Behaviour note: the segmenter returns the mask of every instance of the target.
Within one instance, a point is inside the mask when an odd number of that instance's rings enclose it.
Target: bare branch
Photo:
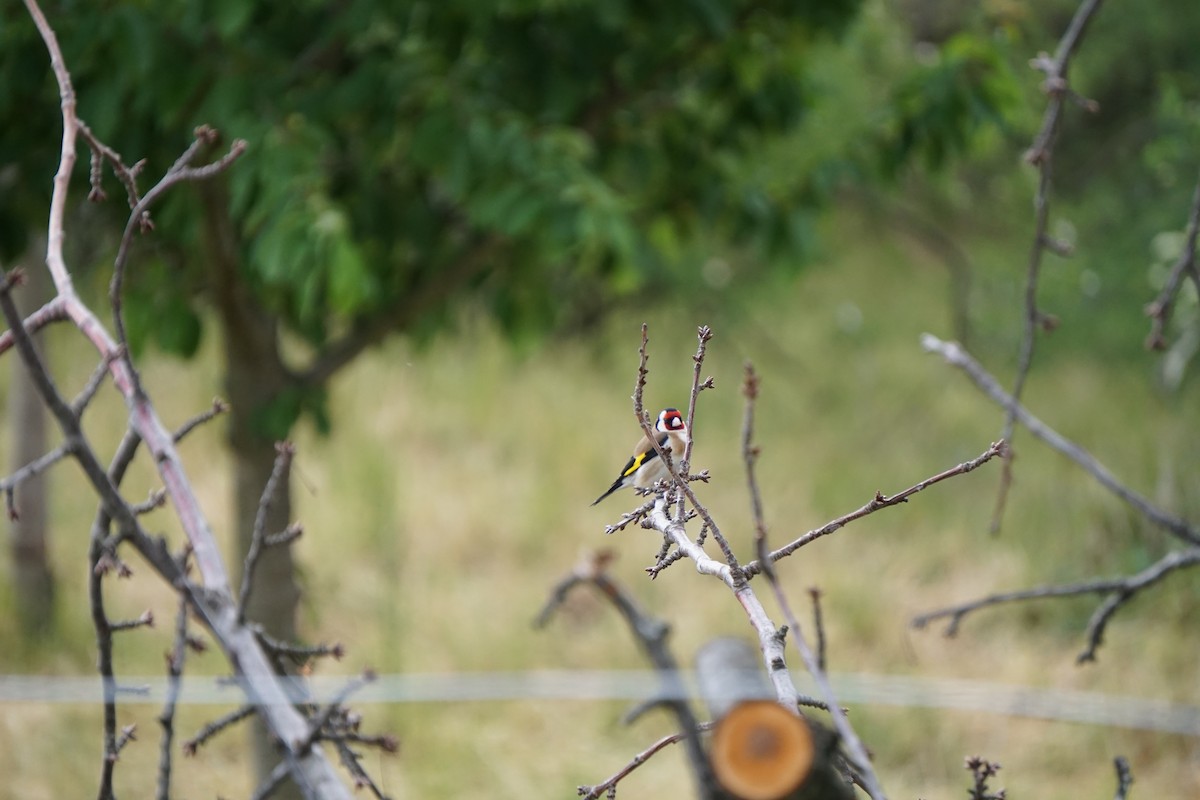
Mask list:
[[[164,506],[166,501],[166,493],[165,489],[160,488],[152,491],[146,500],[141,503],[131,505],[130,508],[133,513],[139,516]]]
[[[742,452],[745,466],[752,513],[755,526],[755,556],[770,579],[774,580],[771,563],[768,557],[767,534],[760,491],[758,485],[755,472],[755,464],[760,451],[758,447],[752,444],[755,404],[759,389],[759,380],[751,363],[747,361],[744,368],[743,394],[746,398],[743,423],[742,440]]]
[[[634,413],[647,439],[663,461],[668,465],[670,478],[675,487],[690,503],[703,520],[720,548],[736,581],[743,581],[738,563],[729,544],[705,506],[701,504],[684,477],[674,467],[669,453],[660,446],[651,428],[649,417],[644,407],[643,394],[648,372],[648,326],[643,322],[641,343],[639,350],[640,360],[634,394]],[[705,326],[699,330],[698,366],[702,362],[706,343],[712,334]],[[693,391],[693,397],[699,393],[698,380],[699,368],[697,368]],[[677,514],[677,523],[682,527],[683,517]],[[689,428],[689,442],[693,439]],[[665,505],[661,512],[666,513]],[[659,527],[660,532],[667,533]]]
[[[869,754],[849,721],[843,708],[839,705],[827,675],[804,637],[798,618],[794,612],[773,571],[767,573],[768,580],[789,628],[794,645],[826,705],[832,721],[846,751],[846,755],[862,787],[873,800],[885,800],[886,796],[881,783],[873,768]]]
[[[1101,642],[1106,625],[1116,611],[1139,592],[1157,583],[1174,571],[1200,564],[1200,546],[1170,553],[1140,572],[1121,578],[1097,579],[1073,584],[1051,585],[1010,592],[993,594],[980,599],[920,615],[912,620],[913,627],[922,628],[936,620],[950,618],[944,634],[951,637],[956,634],[963,619],[972,612],[1000,604],[1039,599],[1069,597],[1088,594],[1109,595],[1089,620],[1087,632],[1088,645],[1076,660],[1081,662],[1092,661]]]
[[[1114,765],[1117,777],[1117,788],[1114,796],[1114,800],[1127,800],[1128,794],[1134,780],[1128,760],[1123,756],[1117,756],[1114,760]]]
[[[105,161],[109,162],[116,176],[126,189],[128,205],[131,209],[135,208],[140,200],[140,194],[136,184],[136,178],[145,166],[145,160],[137,162],[131,167],[126,165],[120,154],[100,140],[83,121],[78,120],[79,133],[87,143],[92,152],[89,201],[97,202],[107,198],[101,186],[102,174],[102,166]]]
[[[185,421],[172,435],[173,441],[177,443],[183,439],[197,427],[210,421],[217,416],[229,410],[229,405],[217,396],[212,402],[210,408]]]
[[[380,788],[361,765],[359,755],[348,744],[344,737],[336,737],[332,740],[342,763],[353,778],[355,790],[366,787],[378,800],[388,800],[388,796],[384,794]],[[388,750],[386,746],[382,746],[386,752],[394,752],[394,750]]]
[[[31,334],[36,333],[51,323],[69,320],[70,318],[65,305],[61,297],[54,297],[39,309],[25,318],[24,323],[25,329]],[[5,330],[0,335],[0,356],[12,348],[15,342],[11,330]]]
[[[283,641],[272,637],[263,630],[261,626],[254,623],[248,623],[249,627],[253,630],[262,646],[273,655],[287,657],[298,663],[304,663],[313,658],[330,656],[337,660],[341,660],[345,653],[343,645],[337,641],[332,644],[319,643],[314,645],[302,645]]]
[[[1197,238],[1200,233],[1200,180],[1193,193],[1183,247],[1166,280],[1158,296],[1145,307],[1145,312],[1151,319],[1151,330],[1146,341],[1146,348],[1157,350],[1165,348],[1165,328],[1170,319],[1178,293],[1183,284],[1184,275],[1191,275],[1200,285],[1200,280],[1197,276],[1196,254]]]
[[[644,750],[635,755],[627,765],[604,781],[593,786],[578,786],[578,795],[586,800],[597,800],[607,792],[612,792],[617,784],[643,764],[662,749],[685,739],[685,734],[681,732],[663,737]],[[702,723],[697,726],[696,731],[701,732],[711,730],[713,723]]]
[[[351,694],[374,681],[376,677],[374,671],[366,670],[361,675],[350,680],[342,687],[334,697],[310,722],[309,730],[306,736],[293,744],[294,752],[305,754],[321,736],[322,730]]]
[[[263,546],[268,548],[287,544],[297,539],[303,534],[304,530],[302,523],[298,522],[292,522],[283,530],[278,533],[266,536],[263,540]]]
[[[1038,309],[1037,296],[1043,253],[1047,250],[1056,250],[1048,233],[1049,199],[1051,184],[1053,151],[1061,120],[1065,98],[1071,94],[1067,76],[1071,57],[1080,42],[1090,20],[1100,6],[1100,0],[1086,0],[1079,7],[1060,41],[1053,60],[1044,53],[1030,63],[1046,75],[1044,87],[1049,97],[1041,128],[1032,145],[1025,155],[1025,160],[1039,169],[1039,180],[1034,200],[1035,214],[1035,229],[1029,254],[1024,295],[1024,321],[1016,374],[1011,395],[1019,402],[1031,367],[1038,329],[1051,329],[1050,317]],[[1004,460],[1001,482],[991,526],[993,533],[999,529],[1011,480],[1012,454]],[[1012,444],[1016,418],[1010,410],[1006,415],[1001,438]]]
[[[19,510],[15,505],[14,492],[16,488],[26,481],[32,479],[72,453],[74,443],[69,440],[0,481],[0,490],[4,491],[7,511],[9,519],[14,520],[19,519]]]
[[[6,277],[0,290],[0,307],[9,323],[12,339],[33,377],[33,384],[50,409],[103,506],[92,532],[93,619],[97,621],[97,638],[110,638],[102,606],[98,604],[101,559],[109,556],[106,545],[110,520],[116,523],[120,537],[127,538],[170,585],[186,588],[197,614],[221,645],[250,701],[257,705],[270,730],[284,743],[293,742],[307,730],[306,722],[293,706],[267,658],[249,629],[240,624],[218,545],[183,468],[172,439],[140,386],[128,355],[110,360],[113,382],[128,404],[131,427],[147,446],[190,543],[204,588],[188,584],[163,541],[149,538],[84,439],[77,417],[58,393],[32,345],[9,295],[10,283]],[[47,263],[64,313],[104,357],[117,353],[117,343],[77,295],[63,257],[64,219],[79,130],[74,89],[56,37],[35,0],[24,1],[46,46],[59,89],[63,126],[59,165],[54,181],[48,220]],[[349,797],[346,789],[318,747],[300,755],[289,750],[283,754],[298,784],[309,796]],[[165,180],[138,201],[118,253],[117,269],[122,268],[134,224],[156,195],[166,190],[169,182]],[[244,146],[236,142],[227,159],[207,168],[175,171],[174,181],[204,177],[227,165]],[[112,680],[105,678],[106,752],[111,741]],[[131,458],[136,442],[131,434],[121,445],[122,453]],[[102,778],[102,787],[107,784],[111,794],[111,773]]]
[[[690,392],[687,418],[688,436],[678,467],[679,471],[682,475],[689,475],[692,449],[694,445],[696,404],[699,393],[705,389],[714,387],[712,377],[701,383],[701,373],[708,343],[711,339],[713,334],[710,328],[705,325],[698,327],[697,332],[698,344],[697,351],[693,358],[694,367],[692,387]],[[681,502],[676,511],[678,521],[682,521],[682,514],[686,512]]]
[[[128,345],[122,307],[122,293],[125,270],[130,254],[131,243],[135,231],[145,231],[153,227],[149,215],[149,208],[169,189],[180,182],[205,180],[225,170],[244,153],[247,147],[245,140],[237,139],[233,141],[228,152],[215,162],[199,167],[189,166],[203,146],[214,144],[217,138],[217,132],[206,124],[195,129],[193,142],[176,161],[159,182],[142,196],[132,208],[114,261],[109,293],[117,342],[124,347]],[[137,374],[127,354],[123,358],[132,378],[136,393],[140,394],[140,386]]]
[[[551,595],[535,621],[536,627],[544,627],[555,609],[559,607],[573,588],[583,584],[591,584],[612,603],[626,622],[641,650],[653,664],[661,680],[660,695],[642,708],[661,705],[673,713],[685,739],[688,758],[700,798],[712,798],[716,791],[715,778],[697,732],[697,721],[687,701],[679,673],[678,663],[668,644],[670,625],[642,610],[626,589],[608,575],[606,569],[614,556],[611,551],[600,551],[585,558],[552,589]]]
[[[822,609],[820,600],[822,592],[816,587],[810,587],[809,594],[812,602],[814,625],[816,640],[816,654],[818,667],[822,672],[826,672],[826,639],[823,621]]]
[[[1130,505],[1147,519],[1188,544],[1200,545],[1200,531],[1184,520],[1173,516],[1160,509],[1143,496],[1124,485],[1104,466],[1079,445],[1067,439],[1044,423],[1015,401],[981,365],[956,343],[943,341],[930,334],[924,334],[921,338],[922,347],[928,352],[939,354],[950,364],[964,371],[989,398],[1014,414],[1015,418],[1037,438],[1072,460],[1090,474],[1104,487]]]
[[[158,720],[163,731],[160,749],[157,790],[157,800],[169,800],[173,745],[175,712],[181,688],[181,681],[187,650],[187,629],[188,609],[186,595],[181,595],[179,607],[176,618],[175,636],[171,651],[166,656],[168,675],[167,694]]]
[[[71,407],[76,416],[82,417],[84,411],[93,398],[106,377],[109,373],[111,360],[120,356],[121,349],[119,348],[111,354],[105,354],[76,399],[72,401]]]
[[[245,705],[207,724],[193,737],[182,744],[182,752],[188,756],[193,756],[199,748],[209,739],[226,728],[253,715],[255,710],[253,706]]]
[[[1005,800],[1005,793],[1003,788],[992,794],[988,786],[990,779],[996,776],[1001,768],[1000,763],[990,762],[980,756],[972,756],[965,759],[965,768],[972,773],[973,786],[967,791],[971,800]]]
[[[772,563],[790,555],[798,549],[817,539],[835,532],[851,522],[885,508],[907,502],[909,497],[931,486],[943,481],[972,471],[1005,452],[1005,443],[1001,441],[994,443],[978,457],[932,476],[890,497],[878,492],[870,502],[856,510],[840,517],[819,528],[806,533],[784,546],[770,553],[769,558]],[[761,562],[756,560],[745,564],[742,569],[748,579],[763,571]]]
[[[154,617],[151,610],[147,610],[138,617],[133,619],[110,622],[110,630],[113,632],[128,631],[143,627],[154,627]]]
[[[251,800],[266,800],[282,783],[287,776],[290,770],[289,763],[285,760],[277,764],[270,774],[257,786],[254,792],[251,796]]]
[[[238,623],[245,622],[245,614],[252,588],[255,569],[264,546],[265,530],[267,513],[280,490],[281,485],[286,482],[289,469],[295,453],[294,444],[284,441],[276,444],[276,457],[272,472],[264,489],[258,508],[254,524],[251,543],[245,559],[238,605]]]
[[[640,522],[652,509],[654,505],[654,498],[652,497],[636,509],[630,512],[623,513],[620,520],[616,523],[605,527],[605,534],[611,534],[623,530],[629,525],[635,522]]]

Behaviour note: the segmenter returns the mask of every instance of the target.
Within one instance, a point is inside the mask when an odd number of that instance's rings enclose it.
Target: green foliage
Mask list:
[[[406,3],[385,9],[364,0],[332,9],[318,2],[272,8],[237,3],[179,0],[167,3],[103,3],[84,8],[48,7],[80,90],[80,113],[99,134],[127,155],[149,157],[152,172],[161,170],[181,147],[179,132],[206,121],[251,142],[252,152],[230,175],[231,213],[242,239],[245,274],[263,306],[316,344],[361,319],[387,314],[431,292],[438,298],[408,312],[415,317],[472,286],[508,326],[552,327],[570,318],[572,306],[601,294],[626,294],[649,287],[679,252],[671,243],[715,228],[727,240],[754,242],[767,252],[789,246],[790,196],[739,181],[748,158],[799,121],[810,103],[804,87],[807,45],[851,22],[858,0],[794,9],[790,4],[686,0],[652,5],[608,2]],[[4,112],[48,97],[43,53],[18,9],[8,9],[4,23],[11,42],[0,59],[6,80]],[[39,152],[43,168],[51,154],[53,118],[47,115],[35,126],[4,131],[5,153]],[[490,263],[443,287],[438,284],[486,241]],[[198,236],[165,230],[192,272],[203,272],[203,251],[186,249]],[[647,236],[643,220],[658,220],[669,238]],[[550,289],[571,291],[532,302]]]
[[[513,0],[497,5],[461,0],[380,5],[354,0],[335,9],[314,1],[280,7],[194,0],[142,3],[108,1],[84,7],[59,2],[47,8],[78,86],[81,117],[131,161],[146,156],[151,176],[165,170],[185,144],[180,133],[205,122],[250,142],[250,150],[224,178],[228,207],[199,206],[191,189],[176,191],[161,206],[153,260],[138,262],[127,305],[134,346],[150,341],[183,356],[194,350],[201,334],[197,309],[213,297],[210,230],[214,215],[226,215],[236,237],[239,274],[257,311],[304,338],[314,359],[358,331],[386,326],[424,338],[448,324],[465,301],[495,318],[510,337],[530,342],[550,331],[588,326],[615,303],[706,282],[718,288],[772,266],[793,270],[813,248],[814,217],[848,171],[874,178],[881,160],[890,174],[915,157],[934,167],[969,151],[987,130],[1001,127],[1015,97],[1001,38],[964,33],[944,43],[927,64],[904,57],[904,30],[872,4],[870,25],[854,24],[860,0],[795,5],[778,0],[680,0],[651,4],[597,0]],[[43,47],[19,8],[4,9],[0,114],[36,107],[25,125],[0,128],[0,147],[27,183],[42,183],[53,169],[57,126]],[[0,197],[0,250],[9,244],[3,232],[41,224],[44,206],[19,207],[11,192]],[[715,253],[734,253],[733,268],[695,270]],[[282,420],[316,405],[277,398]],[[841,58],[839,40],[858,47],[852,59]]]
[[[1008,122],[1021,100],[1020,83],[1012,69],[1004,37],[983,35],[965,31],[955,34],[941,46],[923,45],[924,61],[897,86],[892,98],[895,111],[891,116],[891,129],[885,132],[881,153],[884,172],[892,176],[905,164],[918,157],[930,171],[942,168],[952,159],[969,154],[976,140],[987,131],[1006,130]]]

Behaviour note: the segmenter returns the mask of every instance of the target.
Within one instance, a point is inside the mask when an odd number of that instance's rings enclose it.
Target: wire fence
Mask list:
[[[933,708],[1200,736],[1200,706],[1175,703],[1159,699],[1069,690],[1007,685],[983,681],[858,673],[833,673],[830,680],[842,705]],[[677,695],[692,696],[693,674],[687,670],[673,676],[653,671],[548,670],[516,672],[416,673],[379,675],[353,694],[353,704],[454,703],[534,700],[543,701],[645,701]],[[32,675],[0,675],[0,703],[90,704],[104,701],[100,678]],[[227,678],[190,676],[181,680],[180,704],[242,704],[245,698],[235,682]],[[165,676],[121,678],[117,687],[117,701],[124,704],[162,704],[168,687]],[[287,680],[292,698],[327,703],[355,676],[315,676]],[[802,693],[813,689],[805,675],[797,674],[795,680]]]

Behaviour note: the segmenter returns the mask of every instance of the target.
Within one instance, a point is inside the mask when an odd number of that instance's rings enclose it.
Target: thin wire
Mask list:
[[[852,705],[934,708],[1180,734],[1200,737],[1200,706],[1179,704],[1158,699],[967,680],[859,673],[835,673],[830,676],[839,701]],[[555,701],[649,700],[662,698],[662,675],[654,671],[563,671],[422,673],[380,675],[355,695],[354,704],[449,703],[544,700]],[[99,678],[28,675],[0,675],[0,704],[92,704],[103,700]],[[245,701],[237,687],[218,677],[183,677],[179,705],[239,704]],[[168,683],[161,676],[141,678],[124,677],[118,690],[119,704],[158,704],[164,699]],[[319,676],[301,680],[315,702],[329,702],[351,676]],[[681,671],[677,684],[685,695],[695,679],[691,671]],[[807,675],[796,673],[797,688],[806,692]]]

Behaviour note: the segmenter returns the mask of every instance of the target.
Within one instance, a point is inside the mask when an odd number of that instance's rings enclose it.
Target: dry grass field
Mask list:
[[[697,415],[695,464],[714,476],[699,492],[742,554],[751,554],[752,527],[739,454],[741,364],[751,358],[762,377],[759,471],[772,540],[778,543],[983,452],[1001,429],[1001,415],[957,373],[919,349],[921,331],[949,336],[944,270],[919,250],[872,237],[861,223],[843,220],[830,229],[838,254],[794,277],[729,295],[624,310],[586,340],[556,341],[515,353],[488,324],[466,314],[458,331],[420,348],[398,339],[360,360],[332,387],[333,434],[297,431],[296,511],[307,531],[297,546],[305,595],[301,626],[311,640],[341,640],[348,654],[317,673],[473,675],[548,670],[641,670],[645,665],[619,621],[600,599],[580,593],[545,630],[530,625],[551,587],[586,551],[611,547],[619,555],[612,569],[650,611],[672,622],[675,652],[683,663],[710,637],[750,633],[726,587],[680,563],[652,582],[642,573],[660,546],[655,534],[635,528],[606,538],[602,529],[634,501],[626,492],[590,509],[637,437],[630,406],[640,323],[651,322],[650,406],[685,404],[697,323],[715,328],[707,369],[718,387],[702,396]],[[823,589],[831,671],[1102,693],[1200,705],[1196,652],[1200,577],[1180,574],[1126,608],[1112,624],[1096,665],[1075,666],[1093,599],[1063,600],[986,611],[968,620],[956,640],[908,626],[914,614],[995,591],[1128,572],[1148,564],[1170,544],[1068,462],[1019,432],[1016,480],[1002,533],[987,534],[999,464],[951,480],[820,540],[779,565],[793,604],[807,610],[807,587]],[[928,707],[900,692],[885,703],[851,704],[851,719],[871,749],[890,798],[961,799],[968,783],[962,757],[978,753],[1003,764],[1000,781],[1011,797],[1056,800],[1111,797],[1115,754],[1131,759],[1139,799],[1200,797],[1200,737]],[[619,723],[627,701],[511,699],[362,704],[368,726],[398,734],[400,754],[366,761],[394,798],[569,798],[579,783],[598,783],[671,726],[656,712],[627,728]],[[1154,387],[1150,366],[1111,360],[1102,352],[1062,352],[1046,341],[1025,396],[1038,415],[1084,445],[1139,491],[1194,516],[1200,420],[1195,381],[1170,397]],[[68,703],[0,704],[0,794],[27,800],[91,796],[99,769],[100,710]],[[0,672],[68,676],[93,675],[92,637],[83,587],[87,528],[94,508],[73,465],[53,472],[54,559],[62,584],[59,631],[44,642],[23,642],[16,632],[8,589],[0,589]],[[113,616],[135,616],[151,606],[161,623],[154,631],[127,634],[118,642],[118,673],[159,675],[175,609],[169,597],[134,560],[135,578],[107,584]],[[182,421],[221,391],[212,341],[191,365],[147,355],[144,378],[168,423]],[[246,797],[251,790],[239,731],[178,762],[177,798]],[[195,432],[181,450],[216,527],[229,542],[229,470],[219,427]],[[121,707],[119,723],[138,722],[139,739],[122,754],[117,785],[121,797],[150,797],[157,754],[156,705]],[[684,798],[690,786],[681,753],[665,751],[621,784],[620,798]],[[70,330],[53,334],[57,371],[66,386],[80,384],[92,366]],[[123,426],[124,409],[109,396],[88,417],[89,428],[105,453]],[[1011,296],[1019,268],[983,248],[980,269]],[[1013,355],[999,335],[983,342],[983,356],[1007,381]],[[188,706],[177,724],[185,737],[225,707]],[[126,483],[135,498],[155,486],[147,463]],[[220,656],[209,652],[189,664],[197,674],[221,674]],[[179,535],[167,511],[157,511],[149,524],[175,541]]]

